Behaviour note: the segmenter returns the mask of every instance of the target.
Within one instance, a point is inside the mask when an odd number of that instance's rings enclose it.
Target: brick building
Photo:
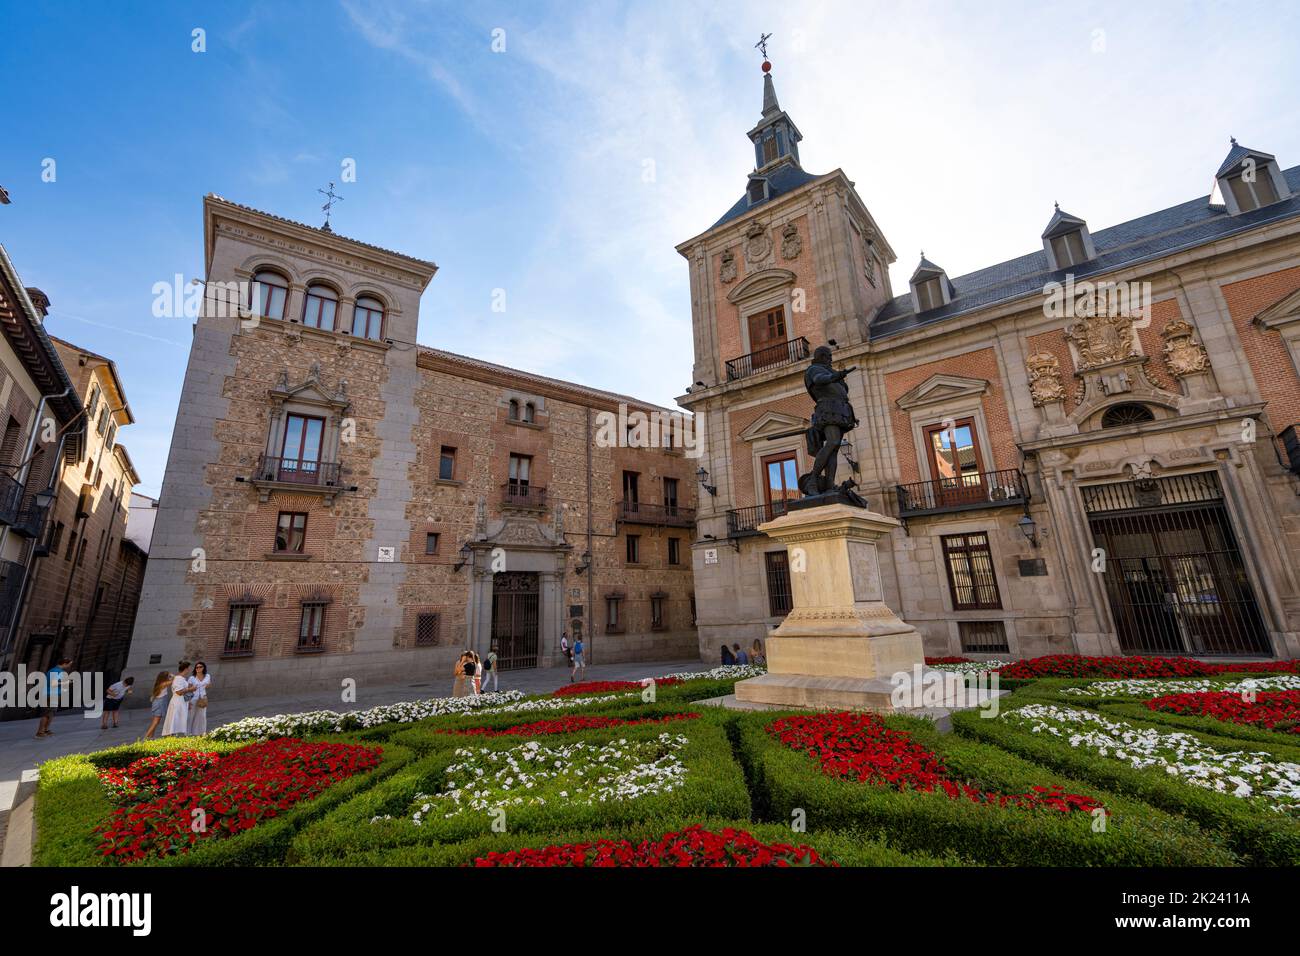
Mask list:
[[[583,632],[592,662],[693,655],[696,647],[689,552],[695,504],[695,461],[676,449],[597,441],[601,418],[630,411],[683,417],[629,398],[416,345],[419,299],[437,269],[432,264],[209,196],[203,205],[207,294],[198,320],[157,514],[131,662],[141,672],[185,657],[209,661],[221,694],[268,693],[285,686],[338,686],[339,681],[441,680],[465,646],[484,654],[495,642],[505,668],[555,665],[562,633]]]
[[[798,129],[779,104],[768,72],[760,122],[749,133],[757,158],[744,195],[713,226],[677,247],[690,266],[696,384],[678,401],[694,413],[715,495],[702,498],[694,556],[701,651],[762,636],[789,610],[789,557],[755,527],[781,511],[810,462],[802,433],[813,406],[802,383],[811,349],[829,342],[838,368],[856,367],[847,380],[860,422],[841,450],[840,477],[853,477],[873,507],[904,522],[880,554],[888,602],[923,633],[927,653],[1028,656],[1058,652],[1294,656],[1300,653],[1300,499],[1300,167],[1283,171],[1273,156],[1234,143],[1218,170],[1188,171],[1189,183],[1213,173],[1214,193],[1093,233],[1085,220],[1056,208],[1028,254],[954,279],[923,255],[902,295],[894,293],[887,270],[896,254],[851,182],[840,169],[819,176],[801,168]]]

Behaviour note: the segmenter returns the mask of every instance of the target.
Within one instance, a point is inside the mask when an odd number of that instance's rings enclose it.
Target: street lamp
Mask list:
[[[705,481],[709,476],[708,471],[701,466],[696,473],[697,479],[706,491],[712,496],[716,496],[717,492],[716,485],[710,485]]]
[[[1036,533],[1036,523],[1027,511],[1018,521],[1018,526],[1025,537],[1035,548],[1039,548],[1039,544]]]
[[[460,550],[461,561],[456,562],[453,566],[453,570],[458,572],[467,563],[472,559],[473,550],[467,541]]]

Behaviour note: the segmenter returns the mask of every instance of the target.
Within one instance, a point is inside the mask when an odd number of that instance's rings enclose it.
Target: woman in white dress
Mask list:
[[[171,695],[167,708],[162,730],[162,736],[175,735],[185,735],[188,730],[189,706],[184,697],[190,693],[189,679],[192,665],[189,661],[181,661],[171,683]]]
[[[211,680],[205,661],[195,662],[193,673],[188,679],[188,683],[193,695],[189,705],[188,733],[193,736],[206,734],[207,716],[207,690]]]

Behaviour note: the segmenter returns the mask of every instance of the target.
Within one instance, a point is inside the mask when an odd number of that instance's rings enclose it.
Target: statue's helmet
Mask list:
[[[816,348],[813,354],[813,361],[820,363],[824,362],[827,363],[831,362],[832,350],[827,346],[823,345]]]

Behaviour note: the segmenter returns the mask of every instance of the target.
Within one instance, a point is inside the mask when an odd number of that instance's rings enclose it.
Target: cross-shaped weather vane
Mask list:
[[[759,50],[765,61],[768,59],[767,45],[767,41],[772,38],[773,34],[771,33],[765,33],[760,35],[760,40],[755,44],[755,48]]]
[[[330,218],[332,210],[332,206],[338,202],[343,201],[343,197],[339,196],[333,192],[335,183],[329,182],[328,190],[316,190],[320,193],[328,197],[327,202],[321,207],[325,214],[325,222],[321,228],[324,231],[332,231],[330,224]]]

